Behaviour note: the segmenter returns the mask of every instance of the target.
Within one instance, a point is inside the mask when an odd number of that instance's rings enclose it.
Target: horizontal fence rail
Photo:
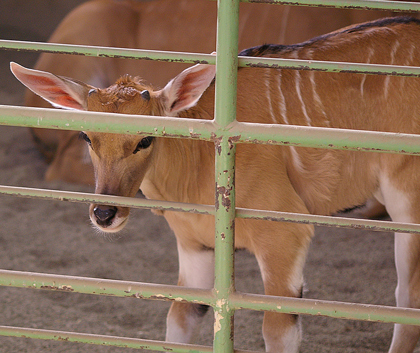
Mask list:
[[[179,344],[174,343],[150,340],[131,338],[127,338],[105,335],[101,335],[60,331],[50,330],[36,329],[4,326],[0,326],[0,336],[7,336],[23,338],[28,338],[80,343],[128,348],[158,351],[167,351],[179,353],[206,353],[213,352],[212,347],[203,346],[201,345]],[[257,353],[252,351],[235,350],[236,353]]]
[[[178,212],[187,212],[206,215],[215,215],[215,207],[210,205],[205,205],[164,201],[146,199],[85,193],[20,187],[8,186],[0,186],[0,194],[7,195],[12,195],[22,197],[85,203],[97,203],[107,205],[120,206]],[[385,231],[402,232],[420,234],[420,225],[416,224],[404,223],[387,221],[365,220],[341,217],[337,217],[274,211],[268,211],[242,208],[236,206],[236,217],[246,219],[258,219],[263,220],[310,224],[321,226],[330,226],[334,227],[362,229],[377,231]]]
[[[28,272],[0,270],[0,285],[5,286],[88,294],[156,300],[165,300],[183,302],[191,302],[208,305],[214,308],[217,304],[217,297],[214,291],[176,286],[114,280],[35,273]],[[343,319],[373,321],[387,323],[402,323],[420,326],[420,309],[397,308],[378,305],[347,303],[332,301],[272,296],[234,292],[228,295],[226,301],[233,310],[242,309],[247,309],[259,311],[270,311],[284,313],[303,314],[317,316],[325,316]]]
[[[392,1],[364,0],[290,0],[240,0],[241,2],[258,3],[265,3],[286,5],[295,6],[325,7],[336,8],[350,9],[373,10],[410,11],[420,11],[420,3],[416,2]]]
[[[370,131],[276,124],[259,124],[234,121],[222,130],[214,120],[206,120],[150,116],[63,110],[59,112],[55,109],[20,107],[0,105],[0,125],[47,128],[79,131],[112,132],[123,134],[148,135],[176,138],[190,138],[204,140],[213,142],[222,136],[229,137],[233,143],[260,143],[298,146],[303,147],[365,151],[411,154],[420,154],[420,135],[386,132]]]
[[[120,48],[97,46],[79,45],[51,43],[10,40],[0,40],[0,49],[41,52],[59,54],[64,54],[99,57],[134,59],[157,60],[167,62],[200,63],[207,64],[215,64],[216,60],[215,55],[196,53],[191,53],[167,51],[149,50],[140,49]]]
[[[195,54],[183,52],[164,51],[137,49],[116,48],[110,47],[94,46],[30,42],[10,40],[0,40],[0,49],[18,50],[25,51],[44,52],[58,54],[66,54],[99,57],[152,60],[167,62],[175,62],[197,64],[215,64],[216,60],[215,56],[210,54]],[[312,70],[325,72],[346,73],[370,74],[379,75],[377,74],[407,77],[420,77],[420,67],[389,65],[342,62],[311,60],[276,58],[250,57],[240,56],[238,59],[238,67],[245,67],[278,68],[302,70]]]

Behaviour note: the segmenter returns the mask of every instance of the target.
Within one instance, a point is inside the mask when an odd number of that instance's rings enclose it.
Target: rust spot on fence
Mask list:
[[[216,137],[216,135],[212,133],[212,135],[211,137],[215,145],[215,149],[217,154],[220,156],[222,151],[221,143],[222,139],[222,137]]]
[[[229,145],[230,149],[232,149],[236,143],[240,141],[241,139],[241,135],[236,135],[238,136],[234,136],[230,137],[228,141],[229,141]]]
[[[211,63],[207,60],[182,59],[168,58],[155,58],[144,56],[133,56],[127,55],[109,54],[101,53],[97,55],[94,56],[102,57],[106,57],[122,59],[138,59],[154,61],[166,62],[181,63],[204,64],[209,64]],[[87,55],[82,53],[81,53],[78,55]],[[91,54],[86,54],[89,55]]]
[[[221,203],[222,205],[226,210],[228,213],[231,205],[230,194],[231,196],[232,187],[230,187],[220,186],[216,185],[216,200],[219,200],[219,195],[221,198]],[[216,203],[216,211],[218,208],[218,203]]]
[[[59,291],[73,292],[75,290],[71,287],[73,286],[63,285],[61,286],[40,286],[40,289],[54,290]]]
[[[136,294],[132,294],[131,297],[139,299],[146,299],[144,296],[138,293],[134,293]]]
[[[202,136],[198,133],[194,133],[193,131],[190,131],[190,137],[194,139],[198,139]]]

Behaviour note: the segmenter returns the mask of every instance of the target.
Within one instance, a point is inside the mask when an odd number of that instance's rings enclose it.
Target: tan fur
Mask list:
[[[410,195],[418,190],[417,157],[299,148],[295,148],[295,161],[290,148],[281,146],[239,145],[237,149],[237,207],[321,214],[328,214],[364,203],[380,188],[380,175],[386,175],[397,184],[401,191]],[[412,93],[420,91],[420,81],[414,78],[389,78],[378,76],[300,72],[293,71],[243,68],[238,72],[238,120],[261,123],[284,122],[282,114],[287,114],[287,122],[291,124],[389,131],[420,133],[418,118],[414,113],[419,109],[418,96]],[[152,148],[150,165],[142,184],[142,190],[148,197],[176,201],[212,204],[214,195],[213,148],[210,143],[157,138]],[[236,246],[247,248],[255,254],[261,267],[266,294],[295,296],[299,293],[288,284],[293,275],[291,265],[306,253],[313,230],[310,226],[238,220],[236,232]],[[412,43],[420,43],[420,29],[418,25],[395,24],[384,27],[375,27],[353,32],[338,34],[280,55],[282,57],[296,57],[301,59],[329,60],[367,62],[367,47],[372,48],[373,54],[369,56],[370,63],[387,63],[392,59],[394,64],[405,64]],[[214,247],[213,220],[207,216],[188,215],[166,212],[165,216],[181,243],[187,248]],[[281,352],[286,349],[279,339],[295,326],[295,320],[291,316],[266,313],[263,328],[268,351]],[[210,87],[203,95],[198,105],[181,114],[182,117],[211,119],[213,111],[214,87]],[[160,100],[160,93],[156,91],[143,114],[159,115],[164,113]],[[272,116],[280,87],[263,81],[278,82],[275,77],[280,75],[285,107]],[[122,142],[117,141],[102,148],[108,154],[102,159],[112,161]],[[418,50],[413,53],[410,65],[420,66]],[[401,43],[392,57],[389,50],[397,40]],[[412,207],[412,219],[419,221],[417,208]],[[394,352],[402,352],[400,343],[394,343]],[[271,97],[272,110],[268,111],[267,97]],[[392,94],[392,99],[385,94],[384,84]],[[88,134],[93,138],[104,139],[101,134]],[[360,87],[363,80],[364,85],[363,98]],[[306,113],[310,118],[310,122],[304,117]],[[317,95],[313,95],[315,83]],[[412,274],[418,272],[411,267]],[[416,305],[416,299],[409,305]],[[297,166],[296,157],[301,161]],[[131,139],[138,141],[140,137]]]
[[[364,203],[372,196],[384,203],[392,219],[401,222],[420,222],[420,159],[414,156],[265,145],[238,144],[236,160],[236,205],[245,208],[303,213],[329,214]],[[240,68],[238,74],[237,120],[243,122],[301,125],[380,131],[420,133],[419,100],[420,82],[419,78],[409,78],[272,69]],[[134,196],[140,186],[146,196],[153,199],[204,204],[214,204],[214,145],[210,142],[156,137],[148,147],[136,148],[145,137],[88,132],[85,137],[90,143],[90,154],[95,168],[96,193],[129,196]],[[210,65],[197,65],[183,71],[162,89],[155,91],[143,84],[141,80],[124,77],[108,88],[91,90],[91,86],[81,84],[78,90],[61,90],[65,96],[83,102],[79,107],[95,111],[152,115],[175,115],[185,118],[212,119],[214,111],[214,67]],[[257,47],[244,52],[272,57],[420,66],[420,23],[405,19],[376,22],[344,29],[301,45],[286,47]],[[246,248],[255,254],[260,267],[266,294],[295,297],[301,294],[303,264],[314,229],[310,225],[237,219],[235,231],[235,245],[239,248]],[[163,214],[176,235],[181,257],[189,255],[196,260],[214,246],[214,218],[208,216],[167,211]],[[396,234],[396,256],[398,283],[396,294],[398,306],[420,307],[420,243],[418,237]],[[267,351],[297,353],[299,340],[299,326],[296,316],[266,312],[264,319],[263,331]],[[23,83],[40,82],[31,86],[34,91],[55,103],[67,100],[54,96],[56,86],[72,87],[72,81],[48,73],[29,70],[12,63],[12,70]],[[191,306],[174,303],[168,318],[169,340],[188,341],[198,319]],[[106,206],[90,205],[90,216],[93,223],[104,231],[119,231],[127,220],[129,209],[120,207],[114,209],[115,213],[103,223],[97,209],[104,213],[114,208]],[[420,335],[420,328],[396,325],[390,353],[411,353]],[[204,280],[185,265],[180,283],[208,287],[209,280]],[[200,268],[204,275],[211,273],[207,256],[207,267]],[[150,99],[140,94],[145,89],[150,90]],[[180,263],[192,263],[186,257]],[[47,87],[43,82],[56,82]],[[45,79],[33,80],[32,76]]]
[[[56,43],[78,44],[209,53],[216,49],[216,2],[205,0],[175,0],[129,1],[97,0],[84,3],[71,12],[60,24],[48,41]],[[293,7],[240,3],[239,50],[263,43],[296,43],[347,25],[390,15],[390,12]],[[167,81],[183,69],[187,65],[139,60],[110,59],[63,55],[42,54],[35,68],[61,75],[75,78],[99,87],[107,87],[119,77],[126,74],[137,75],[159,87],[163,86]],[[89,184],[93,184],[93,171],[84,146],[78,141],[76,132],[39,129],[32,129],[38,147],[51,163],[46,174],[46,180],[61,180]],[[50,105],[28,90],[25,102],[28,106],[48,107]]]

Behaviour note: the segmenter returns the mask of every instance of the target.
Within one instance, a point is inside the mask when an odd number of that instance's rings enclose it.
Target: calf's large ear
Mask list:
[[[197,64],[197,65],[190,67],[182,72],[168,83],[162,90],[161,92],[164,96],[165,111],[169,115],[174,115],[181,111],[186,110],[196,105],[201,96],[211,83],[215,77],[216,69],[215,65],[203,64]]]
[[[17,79],[36,94],[52,104],[53,106],[66,109],[87,110],[87,99],[89,90],[94,89],[95,88],[82,82],[72,79],[55,75],[51,73],[26,68],[16,63],[12,62],[10,64],[10,69]]]

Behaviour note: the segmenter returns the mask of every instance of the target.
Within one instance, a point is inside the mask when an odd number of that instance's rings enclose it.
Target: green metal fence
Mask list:
[[[216,277],[213,291],[165,285],[118,281],[0,270],[0,285],[7,286],[94,294],[200,303],[212,306],[215,313],[214,346],[210,347],[56,331],[0,326],[0,335],[67,341],[174,352],[233,352],[233,317],[235,310],[242,309],[260,310],[299,314],[321,315],[339,318],[420,325],[420,310],[305,299],[278,297],[240,293],[236,292],[233,280],[234,226],[235,217],[249,218],[362,228],[420,233],[420,225],[362,220],[235,208],[234,173],[235,145],[241,143],[287,144],[296,146],[413,154],[420,154],[420,136],[416,135],[276,125],[267,127],[261,124],[240,123],[235,120],[237,67],[258,65],[268,67],[282,67],[294,69],[385,74],[420,77],[420,68],[394,67],[383,65],[370,65],[258,58],[237,58],[239,0],[219,0],[217,55],[196,54],[36,43],[0,40],[0,48],[6,49],[78,54],[102,57],[121,57],[217,64],[215,115],[214,121],[196,121],[187,119],[163,117],[118,115],[118,119],[112,114],[60,111],[47,109],[0,106],[0,125],[6,125],[104,132],[108,131],[130,134],[144,133],[150,135],[175,138],[193,138],[216,142],[218,152],[215,157],[216,183],[218,189],[232,191],[223,195],[217,194],[216,206],[196,205],[59,191],[0,186],[0,193],[4,194],[79,202],[86,202],[201,213],[214,215],[216,224]],[[406,11],[420,10],[420,3],[336,0],[302,1],[260,1],[251,2],[273,2],[282,4],[371,9],[379,8]],[[230,207],[225,207],[227,198],[230,202]]]

